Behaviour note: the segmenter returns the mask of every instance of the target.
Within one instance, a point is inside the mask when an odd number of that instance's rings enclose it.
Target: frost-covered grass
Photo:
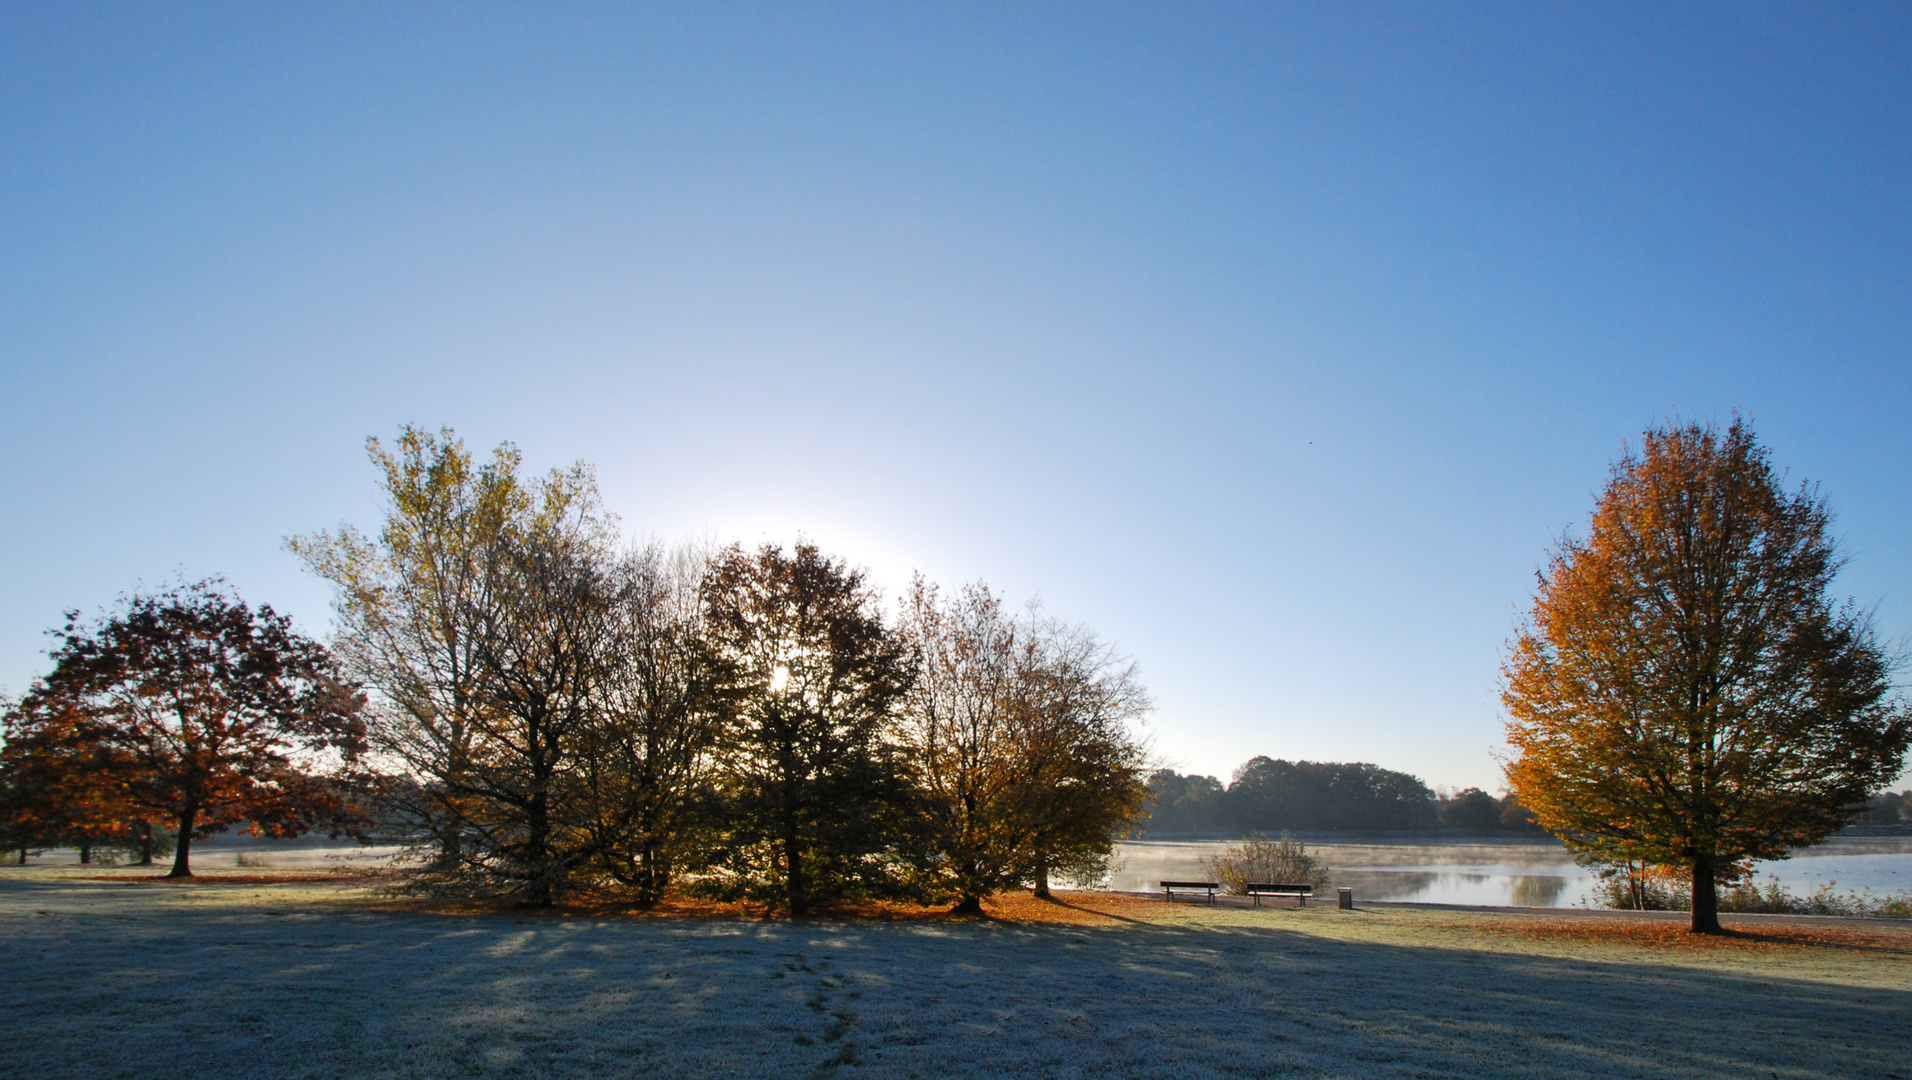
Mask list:
[[[0,931],[8,945],[0,1019],[9,1035],[4,1075],[27,1077],[276,1077],[983,1076],[1912,1077],[1912,930],[1887,927],[1817,934],[1818,944],[1756,939],[1691,949],[1617,916],[1524,917],[1416,911],[1211,907],[1081,895],[1066,909],[1020,899],[998,905],[996,921],[825,919],[801,922],[715,917],[428,912],[380,898],[348,880],[129,885],[130,872],[66,870],[0,870]]]

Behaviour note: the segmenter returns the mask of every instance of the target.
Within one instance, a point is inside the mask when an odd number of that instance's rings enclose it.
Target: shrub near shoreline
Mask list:
[[[1307,852],[1305,843],[1285,830],[1277,841],[1262,834],[1252,834],[1241,842],[1203,860],[1203,869],[1231,895],[1244,895],[1251,883],[1307,884],[1319,889],[1328,882],[1329,868]]]
[[[1879,895],[1871,890],[1837,892],[1837,882],[1828,882],[1806,896],[1797,895],[1784,888],[1776,878],[1767,877],[1764,886],[1748,878],[1721,890],[1718,909],[1723,913],[1805,915],[1855,917],[1912,918],[1912,890]],[[1651,873],[1642,880],[1631,880],[1624,871],[1605,875],[1593,899],[1596,906],[1619,910],[1689,911],[1692,902],[1688,885],[1679,879]]]

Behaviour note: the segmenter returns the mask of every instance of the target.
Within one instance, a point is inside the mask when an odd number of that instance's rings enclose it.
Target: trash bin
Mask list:
[[[1341,910],[1354,910],[1352,888],[1338,888],[1338,905]]]

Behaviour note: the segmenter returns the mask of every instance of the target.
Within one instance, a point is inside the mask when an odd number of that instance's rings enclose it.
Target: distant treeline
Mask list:
[[[1542,834],[1530,811],[1511,794],[1498,798],[1476,787],[1447,794],[1435,792],[1417,777],[1366,763],[1290,761],[1257,756],[1238,768],[1227,786],[1214,777],[1158,770],[1149,777],[1148,834],[1238,834],[1292,830],[1371,832],[1446,829],[1482,834]],[[1870,832],[1912,830],[1912,791],[1900,793],[1885,792],[1871,800],[1849,827]]]
[[[1898,831],[1912,830],[1912,789],[1901,793],[1885,792],[1870,800],[1865,810],[1854,819],[1850,827],[1870,831]]]
[[[1213,776],[1183,775],[1167,769],[1156,771],[1149,780],[1151,800],[1147,831],[1155,833],[1221,833],[1278,832],[1283,829],[1373,832],[1450,828],[1479,832],[1539,833],[1528,812],[1510,796],[1501,800],[1475,787],[1442,798],[1417,777],[1366,763],[1290,761],[1257,756],[1238,768],[1226,786]]]

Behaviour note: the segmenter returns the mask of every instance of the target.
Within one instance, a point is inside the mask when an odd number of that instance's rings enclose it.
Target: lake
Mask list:
[[[1358,899],[1503,906],[1568,907],[1588,904],[1597,882],[1591,872],[1575,864],[1566,849],[1549,838],[1495,838],[1472,842],[1443,838],[1438,840],[1338,841],[1309,842],[1307,850],[1330,866],[1330,887],[1351,887]],[[1838,891],[1871,889],[1876,894],[1912,892],[1912,837],[1835,837],[1784,860],[1758,863],[1757,876],[1762,885],[1770,876],[1795,895],[1810,894],[1827,882],[1836,882]],[[1156,890],[1161,880],[1202,880],[1201,860],[1229,846],[1226,842],[1133,841],[1121,844],[1109,887],[1122,891]]]

